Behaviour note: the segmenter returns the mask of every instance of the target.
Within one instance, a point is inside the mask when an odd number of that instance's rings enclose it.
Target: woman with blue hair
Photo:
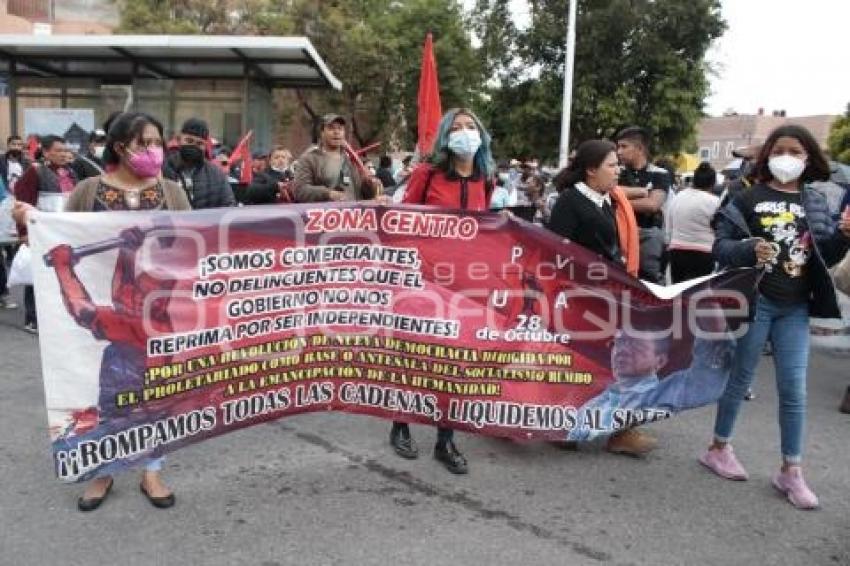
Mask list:
[[[448,111],[442,118],[430,158],[416,167],[410,176],[403,202],[409,204],[424,204],[450,209],[488,211],[494,184],[495,166],[490,149],[491,139],[481,122],[473,112],[464,108],[456,108]],[[466,459],[458,450],[453,440],[453,429],[438,426],[437,439],[433,456],[447,467],[449,471],[456,474],[465,474],[468,470]],[[418,457],[418,449],[406,423],[394,422],[390,434],[390,443],[398,455],[410,459]]]
[[[448,111],[441,120],[431,156],[428,160],[415,168],[411,174],[403,201],[408,204],[425,204],[454,209],[481,211],[488,210],[496,167],[491,154],[491,138],[478,118],[472,111],[464,108],[456,108]]]

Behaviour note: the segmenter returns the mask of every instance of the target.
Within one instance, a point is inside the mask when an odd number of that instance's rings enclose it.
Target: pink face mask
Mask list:
[[[137,153],[128,152],[128,165],[130,169],[137,177],[144,178],[157,177],[160,173],[163,162],[163,149],[160,147],[150,147]]]

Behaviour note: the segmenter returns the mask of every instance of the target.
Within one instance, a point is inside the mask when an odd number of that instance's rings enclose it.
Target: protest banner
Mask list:
[[[650,288],[594,254],[543,229],[501,214],[453,212],[418,206],[390,208],[368,204],[307,204],[169,213],[163,212],[34,214],[30,227],[37,298],[47,408],[57,474],[63,480],[80,480],[235,429],[309,411],[338,410],[516,438],[586,440],[714,401],[721,393],[729,370],[732,345],[729,330],[747,316],[748,295],[754,288],[754,270],[737,270],[671,288]]]

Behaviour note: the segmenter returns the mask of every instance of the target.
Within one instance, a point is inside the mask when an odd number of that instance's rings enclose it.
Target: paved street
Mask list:
[[[340,414],[312,414],[248,429],[185,449],[170,456],[165,472],[179,499],[175,509],[157,511],[139,494],[135,472],[118,476],[112,496],[94,514],[80,514],[74,505],[81,487],[60,484],[53,476],[47,435],[37,338],[20,331],[21,312],[0,312],[0,383],[0,483],[0,565],[34,565],[314,565],[455,564],[459,565],[546,564],[850,564],[850,417],[836,412],[840,396],[850,379],[850,358],[815,353],[810,374],[809,480],[823,502],[821,511],[797,512],[772,490],[768,478],[778,465],[778,438],[772,368],[762,364],[756,400],[746,405],[735,448],[752,475],[749,482],[729,483],[707,474],[695,460],[709,440],[714,409],[701,409],[650,428],[661,439],[661,448],[645,460],[616,457],[589,446],[576,453],[539,443],[525,444],[461,434],[458,443],[470,459],[471,474],[453,478],[429,457],[433,429],[413,427],[424,453],[417,462],[398,459],[387,445],[388,423],[365,417]]]

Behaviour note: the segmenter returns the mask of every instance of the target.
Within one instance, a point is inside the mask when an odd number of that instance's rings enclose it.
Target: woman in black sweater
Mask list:
[[[614,198],[619,174],[619,167],[616,146],[607,140],[589,140],[579,145],[569,166],[558,174],[554,181],[561,193],[553,209],[549,225],[550,230],[582,246],[619,265],[637,275],[637,232],[633,211],[625,198]],[[650,451],[658,444],[654,438],[631,427],[613,434],[609,437],[606,448],[610,452],[638,456]],[[629,249],[624,249],[620,242],[632,242],[626,245]],[[631,230],[631,234],[619,234],[620,230],[627,232]],[[618,222],[618,211],[621,217],[625,222]]]
[[[619,243],[614,208],[609,192],[616,186],[619,173],[619,168],[615,145],[607,140],[590,140],[580,144],[570,165],[555,177],[554,183],[562,191],[552,211],[548,229],[616,263],[624,265],[623,256]]]

